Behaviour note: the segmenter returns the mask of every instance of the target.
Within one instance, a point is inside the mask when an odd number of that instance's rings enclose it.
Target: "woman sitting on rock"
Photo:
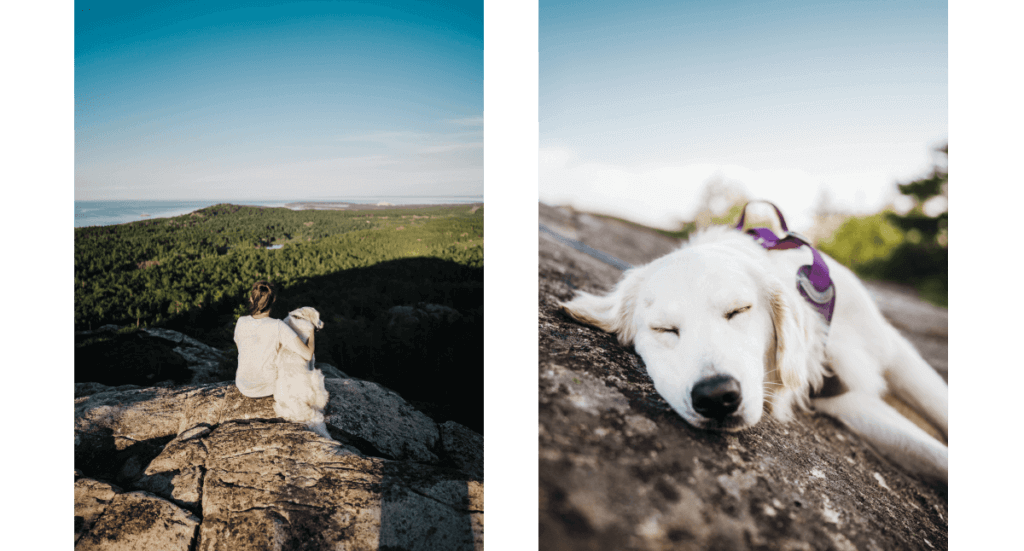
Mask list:
[[[237,322],[233,337],[239,352],[236,385],[243,395],[253,398],[267,397],[274,395],[277,378],[277,367],[274,360],[281,345],[292,350],[308,361],[312,358],[314,351],[314,334],[310,333],[307,346],[285,322],[269,317],[273,305],[276,299],[276,290],[272,283],[261,280],[254,283],[249,295],[248,304],[250,315],[241,317]]]

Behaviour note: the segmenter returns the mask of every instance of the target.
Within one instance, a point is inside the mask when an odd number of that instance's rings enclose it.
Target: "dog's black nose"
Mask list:
[[[733,413],[737,410],[742,400],[742,396],[739,383],[733,378],[725,374],[705,379],[697,384],[691,392],[693,406],[696,412],[708,418],[720,420]]]

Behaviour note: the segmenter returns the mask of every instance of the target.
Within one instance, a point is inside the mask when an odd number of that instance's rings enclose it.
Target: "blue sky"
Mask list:
[[[483,2],[462,2],[142,2],[76,2],[75,7],[75,199],[239,199],[262,200],[397,195],[483,195]]]
[[[819,193],[829,193],[835,206],[859,213],[877,210],[893,199],[896,181],[908,181],[929,172],[933,162],[946,160],[932,151],[948,139],[947,7],[944,2],[906,1],[809,2],[805,1],[651,1],[647,2],[542,0],[540,6],[540,200],[620,215],[669,227],[692,213],[704,182],[715,176],[743,186],[751,196],[777,201],[787,215],[806,224]]]

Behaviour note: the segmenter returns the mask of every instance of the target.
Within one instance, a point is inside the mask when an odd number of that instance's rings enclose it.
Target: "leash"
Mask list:
[[[592,248],[579,241],[562,236],[549,228],[543,224],[539,224],[539,230],[550,235],[560,242],[621,270],[625,271],[633,267],[632,265],[612,256]]]
[[[789,231],[781,211],[774,204],[767,201],[753,201],[766,203],[772,207],[777,215],[782,229],[786,233],[781,237],[776,236],[771,230],[762,227],[749,229],[745,232],[753,237],[761,246],[768,250],[781,250],[797,248],[806,245],[812,253],[812,264],[801,266],[797,271],[796,277],[797,289],[807,302],[824,317],[827,325],[831,324],[835,303],[835,289],[826,264],[821,256],[806,238],[794,232]],[[743,208],[736,230],[743,231],[746,208],[750,205],[749,201]]]

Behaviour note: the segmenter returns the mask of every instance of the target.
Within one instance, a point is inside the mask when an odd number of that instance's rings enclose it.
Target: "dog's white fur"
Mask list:
[[[901,399],[947,436],[947,384],[884,318],[854,273],[823,254],[836,289],[836,302],[831,329],[796,290],[795,277],[798,267],[812,263],[808,248],[766,251],[749,236],[731,228],[715,227],[697,234],[683,247],[648,264],[628,270],[610,293],[602,296],[582,292],[562,306],[573,318],[617,335],[621,345],[633,345],[643,359],[657,391],[685,421],[698,428],[738,431],[758,423],[765,405],[779,421],[791,420],[794,409],[813,409],[834,416],[872,443],[879,452],[913,473],[947,482],[948,448],[894,410],[881,398],[887,391]],[[695,384],[708,377],[727,375],[739,382],[742,402],[733,419],[722,423],[695,412],[690,394]],[[819,390],[826,375],[835,374],[849,391],[837,396],[811,399],[811,389]]]
[[[323,412],[329,397],[324,384],[324,375],[320,370],[315,368],[315,355],[307,362],[300,355],[282,345],[277,357],[278,375],[274,395],[275,400],[274,407],[276,414],[286,420],[304,424],[319,434],[327,438],[331,438],[326,428]],[[285,321],[296,333],[303,342],[307,343],[314,330],[323,327],[318,311],[310,307],[303,307],[290,312]]]

